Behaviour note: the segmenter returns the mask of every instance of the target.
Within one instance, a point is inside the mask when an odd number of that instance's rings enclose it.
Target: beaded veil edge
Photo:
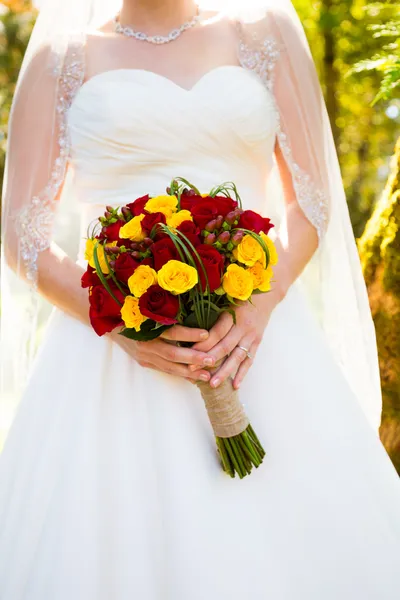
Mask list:
[[[239,44],[239,59],[242,66],[256,73],[270,92],[274,103],[276,117],[278,125],[277,130],[277,139],[281,150],[290,169],[298,203],[308,219],[317,231],[321,243],[327,228],[329,217],[329,210],[328,199],[324,191],[317,186],[308,173],[303,170],[296,162],[293,157],[291,147],[288,141],[288,137],[283,128],[279,109],[274,94],[274,76],[276,66],[284,49],[280,48],[278,43],[271,36],[249,45],[242,38]]]
[[[36,289],[38,277],[38,255],[50,247],[55,213],[58,197],[63,185],[67,171],[70,152],[70,140],[68,128],[68,111],[74,99],[84,80],[85,69],[84,48],[83,44],[75,43],[68,48],[63,63],[52,67],[54,76],[58,82],[58,93],[56,111],[56,124],[58,132],[57,144],[58,148],[58,155],[53,165],[49,181],[44,189],[29,202],[14,218],[19,239],[21,256],[24,262],[27,278],[31,285]]]

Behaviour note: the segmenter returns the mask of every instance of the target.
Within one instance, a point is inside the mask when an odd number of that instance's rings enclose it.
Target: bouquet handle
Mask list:
[[[225,438],[233,437],[240,434],[248,428],[249,421],[242,405],[240,401],[238,392],[232,388],[232,384],[230,380],[226,380],[217,388],[211,388],[208,382],[198,382],[197,387],[199,388],[207,410],[210,421],[216,437]]]
[[[238,391],[234,390],[231,380],[226,380],[217,388],[211,388],[209,383],[198,381],[196,384],[200,391],[206,407],[209,418],[215,434],[217,447],[224,471],[232,477],[237,473],[241,479],[251,473],[253,466],[258,468],[263,461],[265,452],[252,427],[240,401]]]

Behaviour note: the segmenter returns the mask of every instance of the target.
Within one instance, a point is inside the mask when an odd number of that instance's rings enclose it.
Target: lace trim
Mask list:
[[[20,239],[21,256],[24,262],[27,278],[36,289],[38,278],[38,260],[39,254],[50,247],[52,231],[54,222],[54,209],[57,202],[57,198],[65,178],[70,154],[70,141],[67,121],[68,111],[76,94],[84,81],[84,51],[83,44],[69,47],[62,66],[57,66],[53,71],[54,76],[58,78],[59,89],[56,110],[56,117],[58,129],[58,141],[59,153],[54,163],[49,182],[44,189],[26,205],[15,218],[16,224],[16,229]]]
[[[326,231],[329,218],[328,199],[324,191],[318,188],[311,178],[293,159],[291,148],[286,134],[283,130],[279,111],[274,97],[275,111],[278,125],[277,138],[283,154],[291,170],[293,180],[293,184],[299,204],[308,219],[317,231],[320,242]],[[239,45],[239,59],[242,66],[256,73],[260,78],[267,89],[273,94],[275,68],[281,54],[278,43],[271,37],[257,44],[254,48],[242,41]]]

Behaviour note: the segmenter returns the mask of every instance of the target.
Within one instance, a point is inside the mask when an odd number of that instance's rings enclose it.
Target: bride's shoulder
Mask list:
[[[298,37],[300,21],[292,4],[287,2],[278,3],[266,0],[258,3],[249,3],[248,7],[243,3],[239,9],[234,14],[233,18],[237,23],[242,34],[245,39],[255,45],[259,43],[264,43],[269,40],[274,40],[278,43],[285,39]]]

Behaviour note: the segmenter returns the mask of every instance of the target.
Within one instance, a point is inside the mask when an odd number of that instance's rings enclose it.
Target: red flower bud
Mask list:
[[[137,250],[138,248],[138,243],[134,242],[133,241],[130,245],[130,248],[133,250]]]
[[[108,211],[107,210],[104,214],[104,215],[106,219],[110,219],[112,217],[112,213]]]
[[[215,219],[216,221],[216,229],[220,229],[221,228],[224,221],[224,217],[221,215],[220,215]]]
[[[204,240],[204,243],[207,245],[213,245],[216,240],[216,236],[214,233],[210,233]]]
[[[232,243],[236,246],[241,242],[244,236],[244,232],[242,231],[238,231],[234,233],[231,239]]]
[[[137,251],[133,251],[131,254],[131,256],[135,259],[139,259],[141,258],[140,254],[141,253]]]
[[[222,244],[227,244],[230,240],[230,232],[226,231],[225,231],[218,236],[218,241]]]
[[[154,242],[151,238],[147,237],[143,240],[143,244],[146,248],[151,246]]]
[[[217,225],[217,220],[215,219],[213,219],[206,224],[205,229],[208,232],[212,232],[216,229]]]
[[[111,213],[113,212],[114,208],[111,206],[106,206],[106,211],[110,212]]]
[[[237,215],[236,211],[231,211],[226,215],[225,220],[229,225],[233,225],[238,215]]]
[[[125,219],[126,219],[130,218],[131,214],[131,211],[126,207],[122,207],[121,212]]]

